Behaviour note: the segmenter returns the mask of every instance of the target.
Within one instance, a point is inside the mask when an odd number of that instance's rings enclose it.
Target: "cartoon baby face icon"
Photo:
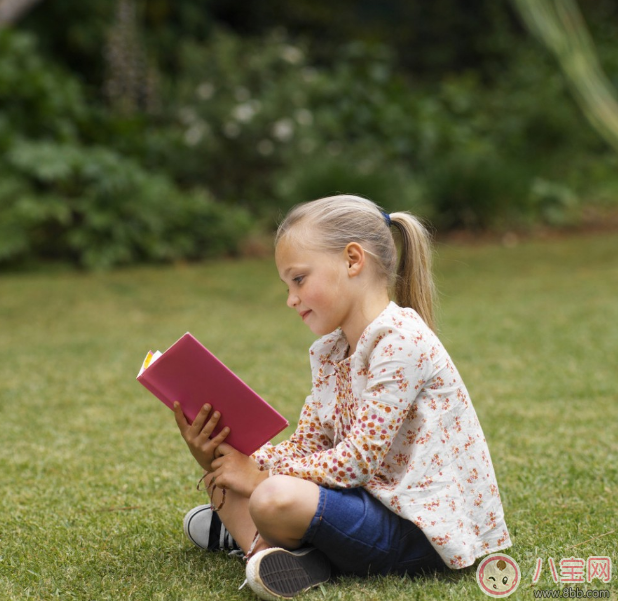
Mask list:
[[[477,581],[482,591],[486,594],[493,597],[506,597],[513,593],[519,585],[520,577],[520,571],[518,565],[512,558],[507,555],[501,554],[495,554],[487,557],[480,563],[477,572]]]

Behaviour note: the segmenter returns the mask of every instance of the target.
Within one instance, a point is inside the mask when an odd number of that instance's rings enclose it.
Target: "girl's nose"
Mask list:
[[[298,304],[299,300],[298,296],[295,294],[290,292],[288,295],[287,302],[287,306],[291,308],[293,308]]]

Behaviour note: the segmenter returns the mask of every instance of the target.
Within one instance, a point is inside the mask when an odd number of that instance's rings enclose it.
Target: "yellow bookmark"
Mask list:
[[[144,369],[145,370],[149,365],[152,359],[153,355],[152,351],[149,351],[145,359],[144,360],[142,369]]]

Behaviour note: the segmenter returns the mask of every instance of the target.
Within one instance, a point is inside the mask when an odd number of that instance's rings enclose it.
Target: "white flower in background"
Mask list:
[[[297,64],[301,62],[304,58],[304,54],[299,48],[289,45],[284,45],[281,50],[281,58],[282,58],[291,64]]]
[[[208,82],[204,82],[198,86],[196,91],[199,98],[203,100],[209,100],[213,95],[215,90],[214,85]]]
[[[295,118],[298,124],[304,126],[310,126],[313,122],[313,114],[307,109],[301,108],[303,109],[298,109],[295,113]]]
[[[258,143],[257,148],[258,152],[263,156],[268,156],[273,153],[275,148],[274,144],[271,140],[267,139],[263,139]]]
[[[261,103],[257,99],[237,105],[233,110],[232,113],[233,118],[240,122],[245,123],[249,122],[253,117],[261,108]]]
[[[284,118],[279,120],[273,125],[272,132],[273,137],[277,139],[282,142],[286,142],[290,140],[293,136],[294,132],[294,124],[292,120],[288,118]]]
[[[232,112],[232,116],[238,121],[245,123],[251,120],[255,112],[251,105],[248,103],[238,105],[234,108]]]
[[[243,103],[241,102],[245,102],[250,99],[251,95],[248,89],[244,87],[240,86],[242,87],[237,87],[234,92],[234,96],[237,101]]]
[[[237,122],[228,122],[224,124],[223,129],[224,134],[227,138],[232,139],[236,138],[239,136],[241,129]]]
[[[202,121],[197,121],[190,126],[186,131],[184,135],[184,140],[187,146],[195,146],[201,142],[204,136],[208,134],[210,130],[209,125]]]

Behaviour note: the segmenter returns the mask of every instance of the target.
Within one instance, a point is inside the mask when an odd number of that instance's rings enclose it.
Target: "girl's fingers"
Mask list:
[[[215,411],[210,418],[206,423],[202,425],[201,429],[199,431],[199,435],[203,434],[208,438],[216,428],[221,416],[219,412]]]
[[[202,431],[199,436],[204,435],[208,439],[204,442],[198,441],[200,445],[203,445],[203,448],[207,448],[212,449],[213,454],[216,458],[217,447],[223,442],[230,432],[230,428],[228,427],[223,428],[217,435],[210,439],[210,435],[214,429],[214,425],[212,428],[208,428],[208,424]],[[210,424],[212,420],[208,422]]]
[[[211,410],[211,407],[207,402],[198,413],[193,422],[191,426],[195,432],[196,431],[199,435],[207,421],[208,416]]]
[[[173,409],[176,422],[181,432],[184,432],[188,426],[188,423],[181,408],[180,404],[176,401],[173,405]]]
[[[220,445],[227,446],[223,442],[228,435],[229,435],[230,429],[229,427],[225,427],[219,434],[209,441],[209,445],[213,450],[213,454],[214,460],[210,463],[214,470],[220,468],[223,462],[222,462],[221,458],[223,455],[220,451]]]
[[[226,443],[222,443],[217,449],[217,452],[218,456],[229,454],[237,451],[232,446]]]
[[[222,429],[220,433],[215,436],[212,440],[212,443],[216,446],[217,446],[223,442],[228,435],[230,431],[230,427],[226,427]]]

